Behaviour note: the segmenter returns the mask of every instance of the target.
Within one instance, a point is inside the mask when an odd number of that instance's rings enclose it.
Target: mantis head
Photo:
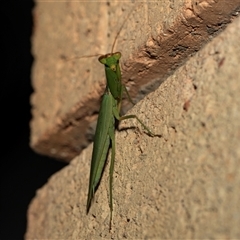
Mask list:
[[[111,69],[112,71],[116,72],[116,66],[118,65],[119,61],[120,57],[121,59],[121,53],[119,52],[115,52],[117,53],[111,53],[104,55],[100,56],[98,60],[99,60],[99,62],[103,64],[107,67]]]

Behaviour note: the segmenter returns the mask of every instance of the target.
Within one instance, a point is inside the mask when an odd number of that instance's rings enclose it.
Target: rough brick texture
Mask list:
[[[25,239],[159,239],[240,239],[240,171],[240,150],[239,146],[240,138],[240,76],[239,72],[240,60],[240,18],[236,18],[223,32],[206,45],[168,78],[163,83],[157,90],[151,93],[134,107],[130,112],[135,113],[155,132],[162,136],[152,138],[142,132],[142,128],[131,128],[137,124],[132,120],[122,122],[120,127],[125,130],[116,133],[117,150],[114,177],[114,212],[112,233],[108,231],[109,216],[108,199],[108,169],[104,174],[89,215],[86,215],[86,204],[89,168],[92,145],[87,148],[66,167],[52,177],[46,185],[38,191],[29,208],[28,215],[28,227]],[[192,1],[204,4],[211,1]]]
[[[74,59],[74,57],[100,53],[105,54],[110,51],[115,37],[123,22],[125,22],[114,51],[122,51],[122,61],[123,81],[126,83],[132,97],[137,102],[150,92],[157,88],[176,68],[182,64],[194,53],[210,40],[235,17],[237,7],[239,7],[239,0],[203,1],[182,0],[174,1],[162,1],[137,4],[129,4],[125,2],[105,3],[69,1],[64,2],[38,1],[34,12],[35,25],[33,39],[33,52],[35,59],[32,74],[34,93],[31,99],[33,118],[31,122],[31,145],[34,150],[41,154],[68,161],[79,154],[91,141],[94,133],[94,128],[100,103],[100,99],[105,87],[104,67],[97,61],[97,57],[91,58]],[[123,106],[125,111],[131,107],[124,102]],[[127,14],[133,9],[130,18],[126,19]]]

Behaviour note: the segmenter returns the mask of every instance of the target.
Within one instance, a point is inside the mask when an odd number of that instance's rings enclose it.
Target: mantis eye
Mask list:
[[[118,61],[121,57],[121,53],[120,52],[116,52],[115,54],[114,52],[114,58]]]

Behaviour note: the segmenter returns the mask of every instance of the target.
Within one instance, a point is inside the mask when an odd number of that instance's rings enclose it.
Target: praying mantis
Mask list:
[[[115,143],[115,130],[116,122],[131,118],[135,118],[142,126],[147,132],[150,136],[154,136],[150,129],[135,115],[130,115],[120,116],[121,102],[122,102],[123,92],[126,92],[128,98],[131,103],[133,103],[127,90],[126,86],[122,83],[121,72],[119,61],[121,57],[121,52],[113,52],[116,41],[119,34],[123,27],[123,23],[117,34],[114,41],[111,52],[105,55],[101,55],[98,59],[100,63],[104,65],[106,78],[106,87],[103,96],[100,108],[94,139],[92,156],[91,163],[89,183],[87,203],[86,210],[87,215],[88,213],[97,188],[100,182],[104,167],[106,163],[109,150],[111,149],[111,153],[109,175],[109,197],[110,219],[110,229],[111,229],[113,206],[112,194],[113,182],[113,176],[115,157],[116,148]],[[128,18],[132,11],[131,11],[126,19]]]

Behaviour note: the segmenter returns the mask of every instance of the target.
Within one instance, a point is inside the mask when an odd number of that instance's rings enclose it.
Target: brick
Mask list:
[[[86,206],[88,178],[92,144],[88,147],[66,167],[52,176],[48,183],[38,191],[29,208],[28,215],[28,225],[26,239],[133,239],[240,239],[239,197],[240,181],[240,152],[239,148],[240,132],[240,76],[239,72],[240,58],[240,18],[236,18],[224,31],[205,46],[163,82],[158,89],[151,93],[129,111],[133,114],[138,114],[141,119],[160,136],[152,138],[142,132],[140,125],[138,129],[132,129],[137,123],[133,120],[125,121],[119,126],[125,130],[116,133],[116,157],[113,194],[114,199],[113,226],[112,233],[108,231],[109,216],[108,197],[108,165],[104,174],[89,215],[86,215]]]
[[[129,12],[134,8],[130,18],[126,20],[125,24],[117,40],[116,51],[122,51],[122,62],[123,80],[126,84],[135,102],[137,102],[150,92],[157,88],[160,84],[192,55],[230,23],[236,14],[236,10],[239,6],[239,0],[226,1],[181,1],[164,1],[139,4],[131,4],[116,2],[112,4],[91,2],[51,2],[37,1],[34,13],[35,24],[33,38],[33,54],[35,59],[32,71],[32,83],[34,90],[31,100],[33,118],[31,122],[31,146],[36,152],[65,161],[69,161],[80,153],[91,141],[94,134],[94,128],[100,104],[100,99],[105,87],[105,79],[103,66],[94,58],[71,59],[77,56],[83,56],[91,54],[110,52],[113,40]],[[123,111],[125,112],[132,106],[123,101]]]

